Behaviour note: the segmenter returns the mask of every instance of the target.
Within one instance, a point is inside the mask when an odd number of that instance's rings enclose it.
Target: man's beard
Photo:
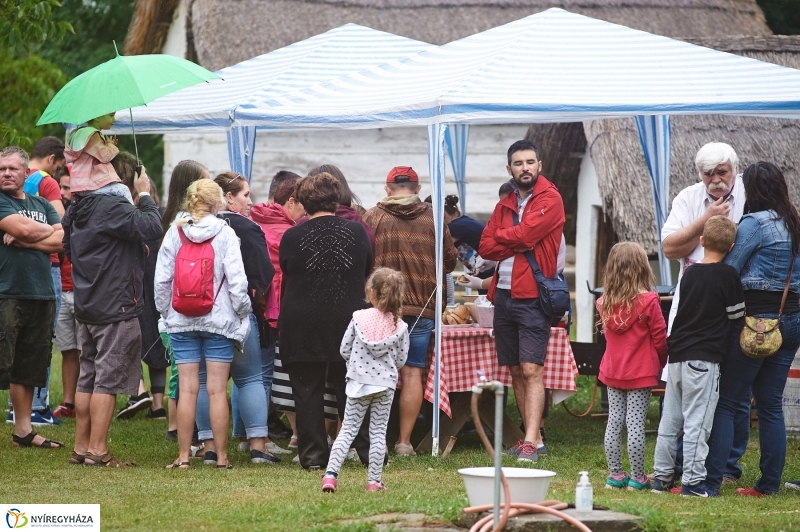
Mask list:
[[[518,177],[513,177],[513,180],[516,186],[519,190],[527,191],[532,189],[534,185],[536,176],[527,172],[522,174]],[[527,176],[531,177],[531,181],[526,183],[521,181],[521,177]]]

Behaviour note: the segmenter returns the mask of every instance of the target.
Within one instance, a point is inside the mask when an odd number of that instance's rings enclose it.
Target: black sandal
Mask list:
[[[48,449],[61,449],[66,445],[62,442],[45,439],[39,446],[32,443],[37,434],[35,431],[31,431],[27,436],[23,437],[17,436],[16,434],[12,435],[13,447],[34,447]]]

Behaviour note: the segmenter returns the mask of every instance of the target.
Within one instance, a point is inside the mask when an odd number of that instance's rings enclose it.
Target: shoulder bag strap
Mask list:
[[[784,289],[780,307],[778,319],[781,317],[787,298],[793,272],[794,264],[798,256],[795,254],[792,259],[792,261],[789,272]]]

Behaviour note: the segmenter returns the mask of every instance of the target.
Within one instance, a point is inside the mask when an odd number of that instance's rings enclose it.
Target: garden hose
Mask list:
[[[484,505],[465,508],[464,513],[471,514],[489,511],[488,515],[480,519],[470,528],[470,532],[498,532],[502,531],[510,517],[530,513],[546,513],[559,517],[577,529],[583,532],[592,532],[589,528],[577,519],[560,511],[567,508],[567,504],[559,501],[549,500],[536,504],[522,503],[512,503],[509,485],[506,478],[501,469],[500,474],[505,497],[502,506],[500,518],[496,527],[492,529],[494,516],[491,512],[493,505]],[[478,405],[479,393],[473,393],[471,400],[471,410],[474,424],[481,440],[493,461],[495,456],[495,451],[488,439],[483,428],[478,411]]]
[[[591,400],[585,412],[581,414],[577,414],[571,411],[567,406],[565,401],[561,403],[567,413],[574,417],[578,418],[582,418],[588,416],[592,410],[594,406],[598,389],[598,381],[596,378],[595,382]]]

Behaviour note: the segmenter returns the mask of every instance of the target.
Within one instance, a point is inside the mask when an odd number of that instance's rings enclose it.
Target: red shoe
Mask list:
[[[766,497],[767,495],[758,491],[754,488],[736,488],[736,493],[743,496],[754,497]]]
[[[681,488],[679,485],[678,487],[674,487],[669,490],[670,493],[680,495],[681,493]]]
[[[332,475],[326,474],[322,478],[322,491],[330,493],[337,491],[338,483],[338,478]]]
[[[65,403],[62,402],[53,412],[53,416],[58,419],[69,418],[76,418],[76,411],[72,408],[67,407]]]

